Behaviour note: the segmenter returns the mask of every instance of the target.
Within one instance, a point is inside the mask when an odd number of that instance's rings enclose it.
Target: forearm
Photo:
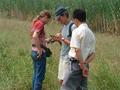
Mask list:
[[[80,63],[83,63],[83,59],[82,54],[80,49],[75,49],[77,59],[78,59]]]
[[[50,38],[46,38],[45,41],[47,43],[51,42],[50,41]]]
[[[35,38],[35,44],[39,51],[40,50],[41,50],[39,38]]]
[[[91,53],[85,61],[86,64],[89,64],[95,57],[95,53]]]
[[[86,68],[85,67],[84,61],[82,56],[81,49],[77,49],[75,50],[76,52],[76,56],[79,61],[80,65],[81,70],[82,69]]]
[[[70,41],[68,39],[64,39],[63,41],[66,45],[70,45]]]
[[[41,50],[40,43],[38,36],[38,33],[35,32],[33,35],[33,38],[35,42],[35,44],[38,50]]]
[[[65,43],[66,45],[70,45],[70,40],[67,39],[62,36],[61,33],[57,33],[54,38],[55,38],[55,40],[59,42],[61,45],[61,42]]]

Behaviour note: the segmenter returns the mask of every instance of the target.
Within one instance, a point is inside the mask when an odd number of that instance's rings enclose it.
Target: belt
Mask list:
[[[40,47],[45,50],[49,49],[45,46],[41,44]],[[36,47],[36,45],[34,44],[32,44],[32,47]]]
[[[79,60],[77,60],[77,59],[73,57],[69,57],[69,60],[72,62],[78,62],[79,64]]]
[[[47,47],[41,44],[40,47],[44,49],[48,48]],[[36,47],[36,45],[34,44],[32,44],[32,47]]]
[[[32,44],[32,47],[36,47],[36,45],[34,44]]]

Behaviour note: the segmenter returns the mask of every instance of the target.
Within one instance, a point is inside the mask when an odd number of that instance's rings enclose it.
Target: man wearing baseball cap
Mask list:
[[[74,23],[73,25],[73,22],[69,20],[69,14],[67,8],[61,6],[57,8],[55,13],[56,17],[56,20],[64,26],[62,28],[59,34],[58,32],[56,35],[56,40],[61,42],[62,43],[61,46],[60,56],[59,65],[58,74],[58,78],[60,82],[61,86],[64,79],[65,76],[64,76],[66,72],[68,69],[68,67],[67,67],[69,63],[68,57],[68,53],[70,49],[70,43],[72,32],[76,27]]]

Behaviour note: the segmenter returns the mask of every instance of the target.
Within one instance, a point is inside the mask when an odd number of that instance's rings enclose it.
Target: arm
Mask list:
[[[33,38],[35,42],[35,44],[38,50],[38,55],[39,53],[38,57],[40,57],[42,53],[42,48],[40,47],[40,43],[38,35],[38,32],[34,32],[33,34]]]
[[[95,58],[95,53],[91,53],[85,61],[85,62],[83,63],[88,64]]]
[[[85,64],[88,64],[84,62],[81,54],[81,49],[77,49],[75,50],[76,52],[76,58],[77,56],[80,63],[80,67],[82,70],[83,75],[84,77],[88,77],[88,73],[89,71]],[[91,61],[92,60],[94,55],[90,55],[90,58],[89,56],[88,61]]]
[[[78,59],[80,63],[83,63],[83,58],[81,54],[81,49],[80,48],[76,48],[75,50],[77,61]]]
[[[85,63],[84,63],[82,55],[81,50],[80,48],[76,48],[75,51],[76,55],[76,59],[79,60],[80,66],[80,67],[82,70],[86,69]]]
[[[91,53],[85,61],[84,62],[81,54],[81,50],[79,49],[74,50],[76,51],[76,56],[82,66],[81,66],[83,69],[83,64],[89,64],[95,57],[95,53]]]
[[[47,38],[45,39],[46,43],[50,43],[51,39],[52,38]]]
[[[70,45],[70,40],[69,40],[65,38],[59,33],[58,32],[55,36],[56,41],[60,42],[64,42],[65,44]]]
[[[67,45],[70,45],[70,40],[64,38],[62,41]]]
[[[58,39],[55,35],[50,35],[50,37],[45,39],[45,40],[47,44],[57,42],[61,45],[61,41],[59,40]]]

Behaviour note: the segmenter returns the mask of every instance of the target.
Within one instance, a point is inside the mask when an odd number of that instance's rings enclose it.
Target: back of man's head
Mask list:
[[[75,9],[73,13],[73,19],[77,19],[81,22],[86,22],[86,14],[85,10],[79,9]]]

